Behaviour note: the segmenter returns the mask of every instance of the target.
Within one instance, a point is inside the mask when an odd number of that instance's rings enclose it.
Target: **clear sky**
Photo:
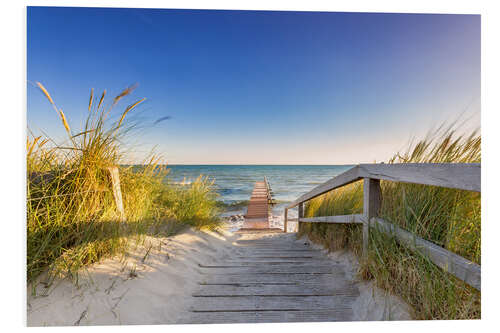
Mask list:
[[[137,160],[154,145],[168,163],[203,164],[350,164],[385,160],[404,147],[413,136],[419,137],[432,127],[455,119],[464,111],[475,115],[473,119],[479,126],[480,95],[480,15],[375,14],[355,13],[131,9],[28,7],[27,88],[28,127],[35,133],[44,132],[57,139],[64,137],[64,130],[55,112],[32,82],[42,82],[68,117],[72,126],[78,128],[87,112],[90,87],[98,93],[106,88],[111,95],[136,82],[140,85],[122,106],[144,96],[148,100],[133,112],[143,121],[144,129],[134,136],[135,150],[128,155],[131,161]],[[153,126],[154,121],[166,115],[173,117]]]

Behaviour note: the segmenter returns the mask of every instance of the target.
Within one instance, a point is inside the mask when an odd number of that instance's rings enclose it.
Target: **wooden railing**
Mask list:
[[[288,218],[288,210],[298,206],[298,223],[358,223],[363,225],[363,253],[366,254],[370,227],[395,237],[398,242],[413,250],[422,254],[439,267],[477,289],[481,291],[481,266],[462,257],[378,217],[382,198],[380,180],[384,180],[427,185],[481,192],[481,164],[454,164],[450,163],[436,164],[429,163],[419,164],[403,163],[405,164],[360,164],[320,185],[298,198],[285,208],[284,215],[284,231],[287,232],[287,223],[293,220]],[[363,214],[328,216],[304,218],[304,203],[325,193],[363,179],[364,187]]]
[[[273,205],[276,203],[273,198],[273,193],[270,185],[268,181],[266,176],[264,176],[264,181],[266,186],[267,194],[268,204]]]

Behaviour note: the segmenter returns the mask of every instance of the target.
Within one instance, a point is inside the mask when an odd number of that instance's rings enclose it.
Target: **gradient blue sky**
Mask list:
[[[122,107],[142,96],[148,100],[135,113],[146,127],[133,137],[134,151],[129,153],[130,161],[138,160],[155,145],[168,163],[203,164],[349,164],[385,160],[404,147],[413,136],[422,136],[433,126],[456,119],[464,110],[473,115],[474,125],[479,125],[480,97],[480,15],[437,15],[243,11],[28,7],[27,33],[28,127],[37,134],[43,131],[58,140],[64,137],[64,130],[55,112],[32,82],[42,82],[68,117],[73,128],[78,128],[86,114],[90,88],[94,87],[97,93],[106,88],[112,96],[136,81],[139,85],[132,97],[124,101]],[[171,119],[152,127],[155,120],[169,114]]]

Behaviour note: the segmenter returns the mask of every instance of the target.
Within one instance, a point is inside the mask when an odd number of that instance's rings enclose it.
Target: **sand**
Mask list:
[[[412,320],[411,316],[412,310],[410,306],[404,302],[401,298],[391,294],[375,286],[374,281],[362,281],[358,279],[356,275],[359,265],[359,263],[355,255],[349,251],[342,250],[334,252],[328,253],[324,251],[327,256],[333,260],[340,262],[343,266],[347,277],[356,282],[360,295],[354,303],[353,308],[354,315],[353,320],[357,321],[406,320]],[[313,248],[323,250],[322,246],[313,243],[305,237],[301,239],[310,243]]]
[[[118,257],[107,259],[80,272],[77,285],[68,279],[57,279],[49,289],[40,284],[33,295],[32,287],[28,286],[28,306],[27,326],[105,325],[132,324],[172,324],[189,321],[191,301],[190,295],[197,290],[199,274],[198,263],[214,263],[233,247],[233,242],[240,236],[229,231],[211,232],[189,230],[181,234],[167,238],[146,237],[143,242],[132,247],[126,257]],[[355,303],[353,320],[411,320],[411,309],[402,300],[375,287],[373,283],[356,281],[360,294]],[[349,252],[340,251],[327,255],[333,259],[343,263],[347,274],[355,281],[357,264],[355,257]]]

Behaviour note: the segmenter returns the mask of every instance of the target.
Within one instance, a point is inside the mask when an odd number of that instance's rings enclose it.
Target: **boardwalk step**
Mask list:
[[[226,312],[222,311],[206,312],[201,312],[193,313],[193,317],[189,319],[189,323],[207,324],[224,323],[255,323],[264,322],[268,323],[289,322],[318,322],[349,321],[352,316],[352,310],[348,307],[344,308],[337,308],[333,310],[293,311],[247,311],[243,312],[233,311]]]
[[[256,256],[263,255],[282,255],[301,254],[306,255],[322,254],[323,252],[318,250],[306,249],[297,249],[292,247],[288,248],[287,247],[274,249],[270,248],[255,249],[253,248],[246,248],[240,247],[242,248],[235,248],[231,253],[238,254],[240,253],[245,254],[250,253]]]
[[[229,274],[234,275],[263,274],[332,274],[335,270],[339,270],[343,268],[329,265],[315,266],[317,265],[297,265],[289,264],[287,265],[277,265],[255,266],[256,265],[248,266],[225,266],[221,265],[205,266],[203,265],[199,267],[202,269],[202,274],[221,275],[225,275]]]
[[[195,312],[204,311],[261,311],[282,310],[312,310],[323,309],[334,310],[339,307],[350,307],[357,296],[351,295],[346,296],[341,295],[339,296],[289,296],[291,297],[281,296],[270,297],[258,296],[230,297],[211,297],[213,298],[200,297],[196,298],[196,303],[192,306],[191,311]]]
[[[216,285],[207,285],[201,286],[199,291],[192,295],[196,297],[244,296],[329,296],[349,295],[354,296],[360,295],[358,289],[349,282],[345,281],[341,284],[336,284],[335,286],[322,284],[298,285],[291,285],[287,284],[281,285],[262,284]]]
[[[292,235],[284,233],[274,233],[266,227],[267,222],[261,218],[251,220],[246,217],[245,224],[252,228],[265,228],[266,232],[247,231],[232,243],[232,247],[212,263],[200,263],[197,270],[200,274],[197,289],[192,295],[191,318],[185,319],[187,323],[239,323],[282,322],[347,321],[353,318],[352,305],[359,296],[359,290],[355,283],[346,276],[344,265],[327,257],[325,251],[312,248],[309,243],[299,241]],[[259,199],[266,206],[268,201]],[[264,213],[263,209],[253,211]]]
[[[339,271],[328,274],[271,274],[227,275],[213,275],[205,274],[199,281],[200,284],[284,284],[282,283],[291,284],[296,284],[300,285],[307,284],[330,284],[333,278],[338,279],[344,277],[345,273],[343,271]]]
[[[275,265],[310,265],[312,264],[317,265],[326,264],[330,264],[323,259],[317,258],[311,258],[303,259],[305,258],[293,259],[284,259],[282,258],[278,260],[276,258],[268,260],[260,259],[262,260],[256,260],[252,258],[245,259],[247,260],[239,259],[231,259],[225,260],[220,262],[220,264],[227,265],[252,266]]]
[[[259,262],[271,262],[276,260],[285,261],[306,261],[315,262],[315,260],[320,261],[326,260],[320,255],[313,253],[307,254],[279,255],[274,253],[269,255],[255,255],[253,256],[249,255],[245,256],[243,255],[232,256],[230,260],[238,261]]]

